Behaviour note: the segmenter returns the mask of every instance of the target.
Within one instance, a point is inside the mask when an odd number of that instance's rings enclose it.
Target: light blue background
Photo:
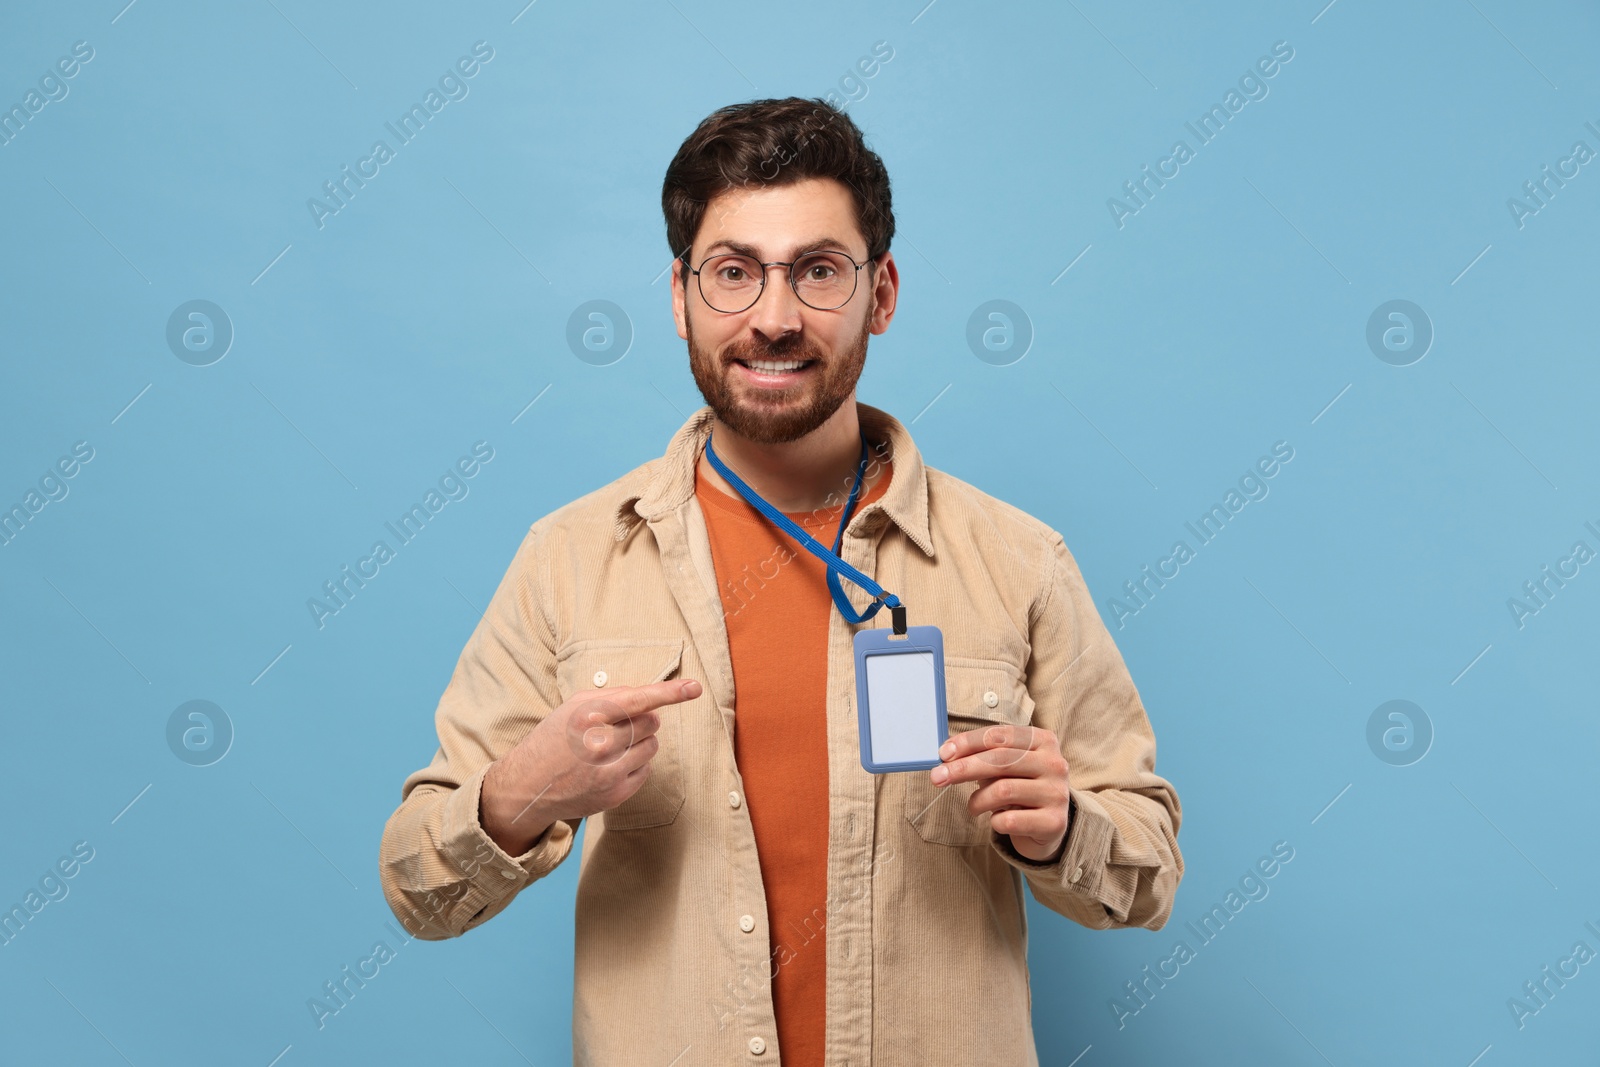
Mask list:
[[[1030,907],[1035,1030],[1044,1064],[1574,1064],[1591,1062],[1600,1032],[1600,964],[1590,964],[1519,1031],[1506,1002],[1600,923],[1596,822],[1596,567],[1588,566],[1519,630],[1506,602],[1598,525],[1594,265],[1600,174],[1589,164],[1519,229],[1505,203],[1600,121],[1594,8],[1571,2],[1333,3],[980,5],[967,0],[813,5],[520,3],[97,2],[6,6],[0,17],[0,104],[12,105],[79,39],[96,55],[1,153],[0,503],[9,508],[79,439],[96,455],[0,555],[6,823],[0,904],[15,903],[76,840],[96,856],[0,955],[0,1060],[83,1064],[560,1063],[569,1059],[574,859],[479,932],[445,944],[412,943],[319,1032],[305,1002],[392,932],[377,880],[377,842],[405,775],[434,753],[432,713],[462,645],[532,520],[654,456],[700,400],[669,317],[659,182],[676,146],[713,108],[758,96],[825,95],[881,39],[895,52],[849,108],[893,176],[903,298],[891,331],[873,340],[860,397],[906,420],[926,458],[1062,530],[1141,689],[1182,804],[1186,874],[1167,930],[1096,933]],[[349,606],[319,630],[304,605],[480,439],[496,457]],[[1295,50],[1268,88],[1120,230],[1105,205],[1278,40]],[[320,231],[305,204],[480,39],[495,58]],[[1118,628],[1106,603],[1280,440],[1295,457],[1140,613]],[[1108,1004],[1280,840],[1295,858],[1122,1029]],[[167,749],[167,717],[191,698],[219,703],[237,731],[226,759],[197,769]],[[237,334],[225,359],[195,368],[166,348],[167,316],[193,298],[223,306]],[[1421,304],[1437,334],[1421,362],[1391,367],[1366,347],[1367,317],[1391,298]],[[569,314],[590,299],[614,300],[632,320],[632,349],[609,367],[578,360],[565,342]],[[1367,747],[1367,717],[1391,698],[1417,702],[1436,734],[1421,762],[1391,767]],[[992,298],[1024,308],[1035,337],[1021,361],[995,367],[967,347],[967,317]]]

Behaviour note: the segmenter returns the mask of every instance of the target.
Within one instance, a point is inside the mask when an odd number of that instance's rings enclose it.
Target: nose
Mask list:
[[[750,311],[749,326],[770,341],[801,329],[801,303],[788,280],[787,267],[775,265],[767,268],[767,279],[760,296]]]

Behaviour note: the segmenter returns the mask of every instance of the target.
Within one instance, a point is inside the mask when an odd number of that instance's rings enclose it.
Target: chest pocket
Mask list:
[[[675,677],[680,668],[683,645],[682,639],[663,640],[587,640],[568,647],[560,654],[556,667],[556,678],[563,702],[581,691],[598,691],[649,684]],[[598,816],[608,830],[626,830],[672,824],[686,800],[681,722],[687,703],[662,707],[657,752],[651,759],[651,770],[643,786],[621,804]]]
[[[946,698],[949,735],[998,724],[1030,725],[1034,706],[1018,668],[1002,661],[946,657]],[[934,786],[927,769],[900,774],[906,783],[905,816],[922,840],[945,845],[981,845],[988,841],[990,816],[987,812],[975,818],[968,813],[968,801],[981,782],[963,782],[947,786]]]

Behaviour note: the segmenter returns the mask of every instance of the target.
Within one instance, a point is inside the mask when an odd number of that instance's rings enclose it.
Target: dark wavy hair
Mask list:
[[[711,199],[728,190],[782,185],[813,178],[835,178],[852,193],[858,224],[873,262],[889,249],[894,231],[890,183],[883,160],[866,145],[860,130],[846,114],[822,98],[789,97],[758,100],[722,107],[704,119],[681,145],[667,169],[661,195],[668,242],[675,256],[684,263]]]

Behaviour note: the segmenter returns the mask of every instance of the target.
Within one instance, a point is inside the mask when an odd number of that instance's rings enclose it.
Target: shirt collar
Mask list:
[[[859,424],[874,448],[892,462],[891,481],[883,495],[852,518],[852,527],[879,508],[929,557],[935,556],[929,526],[927,473],[908,430],[887,412],[857,401]],[[638,492],[631,492],[620,501],[614,515],[614,539],[622,541],[638,520],[651,521],[678,508],[694,494],[696,464],[713,427],[713,410],[703,405],[674,434],[663,457],[648,466],[645,483]]]

